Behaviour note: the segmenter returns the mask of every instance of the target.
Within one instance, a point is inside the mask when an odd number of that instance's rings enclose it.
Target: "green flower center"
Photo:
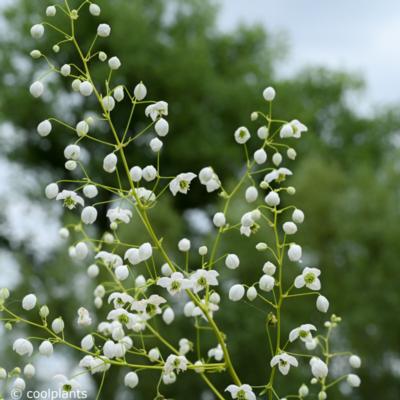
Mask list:
[[[207,285],[207,281],[205,277],[200,277],[197,281],[198,285],[203,286],[201,287],[205,287]]]
[[[187,181],[183,180],[182,179],[179,183],[180,188],[183,189],[183,190],[188,188],[189,187],[189,183]]]
[[[75,200],[70,197],[68,197],[64,199],[64,206],[69,207],[67,208],[71,208],[75,207]]]
[[[172,281],[171,285],[171,289],[174,291],[178,291],[179,290],[181,286],[180,282],[176,281]]]
[[[66,392],[71,392],[72,390],[72,385],[68,384],[64,384],[62,388],[63,391]]]
[[[127,315],[123,314],[121,314],[118,318],[119,322],[121,322],[123,324],[127,324],[129,321],[129,319]]]
[[[237,399],[240,400],[247,400],[247,397],[245,392],[243,391],[245,390],[240,390],[237,394]]]
[[[304,278],[305,282],[308,284],[310,284],[314,282],[315,280],[315,275],[312,273],[307,273]]]

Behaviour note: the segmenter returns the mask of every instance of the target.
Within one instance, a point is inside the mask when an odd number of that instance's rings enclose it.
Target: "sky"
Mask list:
[[[329,1],[301,0],[221,0],[222,7],[219,22],[221,29],[232,29],[237,23],[242,22],[249,24],[260,23],[273,33],[286,33],[290,49],[289,57],[279,69],[282,76],[291,75],[306,65],[323,65],[361,74],[367,82],[367,90],[358,100],[362,106],[372,107],[395,102],[400,103],[400,0],[367,1],[363,0],[334,0]]]

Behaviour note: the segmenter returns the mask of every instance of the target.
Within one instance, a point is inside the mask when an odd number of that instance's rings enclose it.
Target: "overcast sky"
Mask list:
[[[319,64],[361,73],[367,81],[368,87],[365,100],[367,104],[377,104],[392,102],[400,102],[400,0],[383,0],[377,1],[355,0],[334,0],[328,1],[299,0],[221,0],[223,5],[219,25],[224,29],[229,29],[239,22],[253,23],[260,22],[273,32],[287,32],[290,46],[290,57],[282,73],[287,74],[309,64]]]

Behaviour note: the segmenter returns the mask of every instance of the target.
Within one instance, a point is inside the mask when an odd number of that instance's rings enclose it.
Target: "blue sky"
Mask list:
[[[396,102],[400,103],[400,0],[367,1],[363,0],[337,0],[333,1],[297,0],[221,0],[222,10],[219,21],[221,29],[230,29],[239,22],[252,23],[260,23],[273,32],[283,32],[287,34],[290,51],[289,59],[280,69],[282,75],[292,74],[303,66],[317,64],[359,73],[366,79],[368,87],[366,92],[360,100],[367,106]]]

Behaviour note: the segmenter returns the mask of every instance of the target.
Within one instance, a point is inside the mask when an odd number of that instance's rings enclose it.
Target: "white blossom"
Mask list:
[[[274,191],[272,191],[268,193],[268,194],[265,198],[265,202],[268,206],[273,207],[275,207],[279,205],[280,203],[280,197],[278,193]]]
[[[159,101],[146,107],[145,111],[145,115],[150,118],[154,121],[156,121],[158,117],[165,116],[169,115],[168,114],[168,105],[169,104],[164,101]]]
[[[103,24],[105,23],[98,25],[97,32],[98,36],[103,37],[108,37],[111,33],[111,27],[107,24]]]
[[[217,286],[218,282],[217,278],[219,275],[218,271],[213,270],[209,270],[199,269],[193,273],[190,278],[193,284],[193,291],[196,293],[204,289],[208,286]]]
[[[161,356],[160,352],[158,348],[153,348],[148,351],[149,360],[153,362],[154,362],[159,360]]]
[[[258,191],[256,187],[252,186],[251,186],[247,188],[245,194],[245,198],[248,203],[252,203],[256,201],[258,197]]]
[[[268,137],[269,133],[268,128],[265,126],[261,126],[257,131],[257,135],[261,140],[265,140]]]
[[[162,318],[164,322],[168,325],[169,325],[173,322],[175,318],[175,314],[172,308],[169,307],[165,309],[162,315]]]
[[[281,354],[274,356],[271,361],[270,365],[273,367],[277,365],[279,370],[283,375],[287,375],[289,371],[291,366],[296,367],[298,366],[298,362],[296,358],[286,353],[281,353]]]
[[[272,262],[268,261],[266,262],[265,262],[263,266],[263,270],[264,274],[269,275],[271,276],[275,274],[277,268],[276,267]]]
[[[222,212],[217,212],[213,217],[213,222],[215,226],[219,228],[223,227],[226,223],[226,218],[224,213]]]
[[[254,159],[256,163],[260,165],[265,163],[267,159],[267,154],[264,149],[259,149],[255,151],[254,155]]]
[[[303,223],[304,219],[304,215],[303,211],[299,209],[295,209],[292,214],[292,220],[296,223]]]
[[[31,310],[35,307],[37,303],[37,299],[35,295],[33,294],[29,294],[25,296],[22,301],[22,308],[25,310]]]
[[[94,347],[95,343],[93,336],[90,334],[84,337],[81,342],[81,348],[84,350],[88,351],[92,349]]]
[[[53,346],[51,342],[47,340],[41,343],[39,347],[39,352],[40,354],[48,357],[52,355],[53,353]]]
[[[321,358],[313,357],[310,361],[311,370],[314,377],[318,379],[324,379],[327,377],[328,373],[328,368],[327,364],[320,359]]]
[[[265,182],[270,183],[273,181],[281,182],[285,180],[286,176],[289,176],[293,174],[289,169],[285,168],[281,167],[283,168],[275,169],[271,172],[265,175],[264,180]]]
[[[187,252],[189,251],[191,247],[191,243],[189,239],[183,238],[178,243],[178,247],[179,251],[183,252]]]
[[[19,338],[14,341],[13,345],[13,349],[18,355],[22,356],[26,355],[30,357],[32,355],[33,351],[33,346],[29,340],[23,338]]]
[[[96,221],[98,213],[97,212],[96,208],[91,206],[90,206],[83,208],[83,209],[81,213],[81,219],[84,224],[92,224]]]
[[[221,185],[221,183],[217,175],[211,167],[204,167],[199,173],[199,177],[200,183],[206,186],[207,192],[211,193],[212,192],[219,189]]]
[[[279,152],[275,152],[277,153],[274,153],[272,157],[272,161],[275,166],[279,166],[281,163],[283,158],[281,154]]]
[[[86,136],[89,131],[89,124],[85,121],[79,121],[76,126],[76,131],[78,136],[81,137]]]
[[[139,166],[135,166],[130,169],[130,175],[133,182],[139,182],[142,178],[142,168],[139,167]]]
[[[193,173],[189,172],[187,173],[182,173],[178,175],[170,182],[169,186],[170,190],[175,197],[178,192],[185,194],[187,194],[187,193],[190,188],[190,184],[191,182],[197,175]]]
[[[112,208],[107,211],[107,219],[108,217],[111,223],[115,222],[120,223],[124,223],[128,224],[130,221],[132,217],[132,211],[128,209],[124,209],[119,207],[114,207],[116,208]]]
[[[292,342],[299,338],[304,342],[308,342],[313,339],[311,332],[311,331],[315,330],[316,332],[316,328],[314,325],[310,324],[303,324],[297,328],[293,329],[289,334],[289,341]]]
[[[75,253],[76,257],[80,260],[82,260],[86,258],[89,252],[89,250],[87,244],[84,242],[79,242],[75,247]]]
[[[84,81],[80,83],[79,88],[79,92],[84,96],[90,96],[93,92],[94,89],[92,84],[88,81]]]
[[[129,276],[129,270],[127,266],[125,265],[120,265],[122,266],[118,266],[115,270],[115,275],[117,280],[122,281],[126,280]]]
[[[296,233],[298,229],[296,224],[294,222],[288,221],[289,222],[285,222],[282,227],[284,232],[288,235],[292,235]]]
[[[84,186],[83,191],[84,195],[88,198],[93,198],[97,196],[98,194],[98,190],[96,186],[91,184],[89,185]]]
[[[224,390],[227,391],[231,394],[232,399],[245,400],[256,400],[256,396],[252,390],[250,385],[246,384],[240,385],[241,386],[231,384]]]
[[[182,371],[187,371],[188,361],[185,356],[181,355],[176,355],[172,354],[167,357],[167,358],[165,362],[164,369],[164,373],[167,374],[175,371],[178,373]]]
[[[56,200],[63,200],[64,204],[64,206],[71,210],[75,208],[76,204],[80,204],[83,208],[84,204],[84,200],[73,191],[65,190],[64,190],[56,196]]]
[[[124,98],[125,97],[124,92],[124,87],[120,85],[116,87],[113,92],[113,95],[116,101],[121,102]]]
[[[64,155],[66,159],[77,160],[79,159],[80,155],[80,146],[73,144],[66,146],[64,150]]]
[[[111,112],[115,107],[115,101],[113,97],[111,96],[107,96],[102,99],[102,103],[103,107],[106,112]]]
[[[153,152],[157,153],[161,150],[163,146],[163,142],[159,139],[157,138],[153,138],[150,142],[149,144],[151,149]]]
[[[250,286],[252,287],[249,287],[246,293],[246,295],[249,301],[252,301],[256,299],[258,294],[256,288],[254,286]]]
[[[48,6],[46,9],[46,16],[51,17],[55,16],[57,11],[55,6]]]
[[[23,371],[25,376],[29,379],[33,378],[35,375],[36,371],[35,367],[31,364],[26,364]],[[0,378],[1,380],[1,375]]]
[[[157,285],[167,289],[170,294],[173,295],[187,289],[191,288],[193,284],[191,283],[193,282],[188,279],[184,278],[184,275],[180,272],[173,272],[170,277],[162,277],[158,279],[157,284]]]
[[[145,167],[142,172],[142,176],[145,181],[150,182],[154,180],[157,176],[158,175],[157,171],[155,167],[151,165],[149,165]]]
[[[241,144],[245,144],[250,138],[251,136],[249,131],[246,127],[242,126],[237,129],[234,134],[234,137],[237,143]]]
[[[52,330],[57,334],[62,332],[64,329],[64,322],[61,317],[57,317],[59,318],[54,319],[51,325]]]
[[[319,269],[306,267],[302,272],[303,273],[295,278],[294,284],[296,288],[301,288],[305,286],[311,290],[320,290],[321,286],[321,283],[318,277],[320,276],[321,272]]]
[[[78,325],[83,326],[88,326],[92,324],[92,319],[89,312],[86,308],[82,307],[80,307],[77,312],[78,316]]]

